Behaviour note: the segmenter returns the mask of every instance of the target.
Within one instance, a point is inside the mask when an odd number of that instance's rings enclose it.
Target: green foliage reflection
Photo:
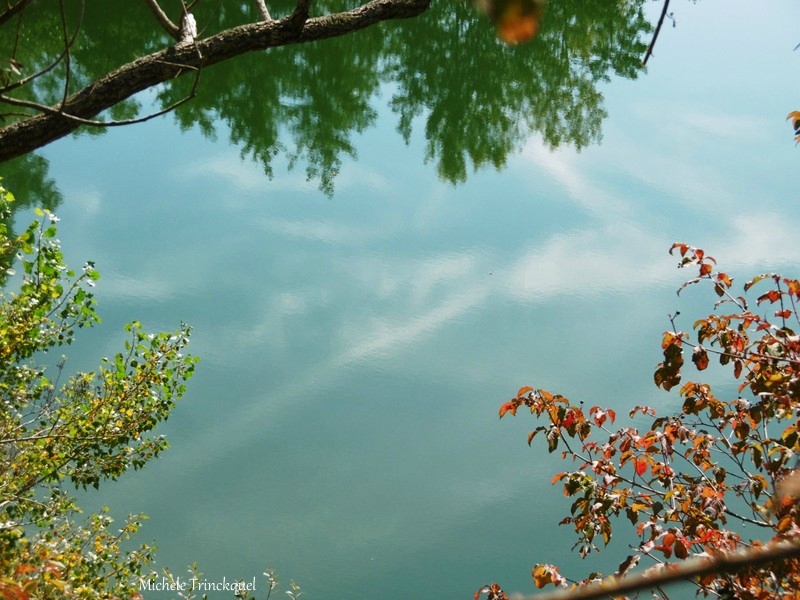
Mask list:
[[[178,108],[174,116],[185,129],[197,125],[210,137],[222,125],[245,156],[257,160],[271,177],[275,156],[287,155],[290,167],[305,165],[307,176],[330,194],[343,158],[356,155],[352,135],[373,126],[378,116],[374,105],[377,92],[390,90],[389,106],[398,116],[398,131],[408,143],[413,128],[424,122],[427,161],[434,161],[441,178],[454,183],[466,180],[469,171],[491,166],[498,168],[533,135],[539,135],[547,147],[571,146],[580,149],[600,140],[602,120],[606,117],[600,85],[614,75],[634,79],[642,70],[641,59],[651,27],[643,13],[644,0],[550,0],[539,36],[533,43],[509,47],[498,42],[491,26],[463,2],[436,2],[425,15],[405,22],[390,22],[350,35],[309,44],[284,47],[227,61],[202,72],[198,97]],[[81,21],[76,1],[67,14],[69,26],[82,28],[73,52],[69,91],[74,91],[116,67],[172,43],[140,2],[111,7],[90,2]],[[38,2],[22,24],[25,51],[18,54],[29,72],[47,65],[58,52],[60,19],[55,2]],[[201,37],[258,19],[254,3],[218,4],[198,6],[196,12]],[[63,94],[64,66],[38,81],[30,99],[54,104]],[[191,75],[160,86],[155,97],[159,109],[183,98],[193,84]],[[138,102],[129,100],[111,111],[118,119],[145,112]],[[343,8],[325,0],[314,5],[317,15]],[[276,16],[289,11],[290,4],[269,6]],[[174,15],[180,3],[164,3],[165,8]],[[10,53],[0,42],[2,56]]]

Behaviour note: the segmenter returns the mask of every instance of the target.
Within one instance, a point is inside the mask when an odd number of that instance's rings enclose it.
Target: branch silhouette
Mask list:
[[[712,558],[697,558],[680,563],[674,563],[659,565],[639,573],[624,577],[611,577],[595,584],[573,590],[552,592],[527,596],[516,594],[509,595],[510,600],[591,600],[614,597],[631,592],[641,591],[681,582],[708,575],[724,573],[734,573],[746,567],[757,566],[800,557],[800,537],[792,540],[784,540],[774,544],[720,555]]]

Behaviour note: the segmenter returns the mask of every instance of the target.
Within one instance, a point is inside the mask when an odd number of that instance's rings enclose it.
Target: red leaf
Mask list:
[[[782,294],[777,290],[773,289],[764,294],[757,299],[757,305],[759,305],[764,301],[768,300],[773,303],[779,300]]]
[[[635,469],[637,474],[641,476],[646,472],[648,464],[645,459],[635,459]]]
[[[681,256],[685,256],[690,247],[684,243],[673,243],[669,251],[670,254],[673,254],[673,250],[678,249]]]
[[[707,263],[704,263],[700,265],[700,275],[702,276],[706,276],[711,274],[712,270],[712,265],[711,265]]]
[[[734,375],[737,380],[740,376],[742,371],[742,365],[743,367],[742,361],[738,359],[734,361]]]
[[[605,412],[601,410],[599,410],[595,412],[594,416],[594,420],[597,426],[602,426],[604,422],[605,422],[607,418]]]
[[[702,371],[707,368],[709,363],[709,359],[706,350],[699,346],[696,346],[693,352],[692,359],[697,369]]]

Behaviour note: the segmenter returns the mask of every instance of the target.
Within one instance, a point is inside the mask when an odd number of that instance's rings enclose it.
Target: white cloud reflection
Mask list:
[[[148,275],[136,276],[125,275],[118,272],[104,270],[98,285],[104,297],[128,302],[132,301],[139,302],[163,302],[180,295],[182,286],[176,285],[174,281],[164,278],[160,271],[148,271]]]
[[[255,223],[264,232],[289,238],[332,244],[361,245],[375,238],[375,232],[339,222],[306,219],[258,218]]]
[[[308,180],[298,169],[286,174],[282,165],[275,165],[274,170],[275,175],[271,180],[261,166],[249,160],[243,160],[232,148],[227,148],[225,152],[209,156],[203,159],[184,164],[177,173],[179,179],[202,179],[214,181],[217,186],[223,181],[227,187],[226,192],[220,197],[227,202],[231,199],[230,189],[242,192],[259,192],[272,195],[285,190],[313,192],[317,190],[317,183]]]

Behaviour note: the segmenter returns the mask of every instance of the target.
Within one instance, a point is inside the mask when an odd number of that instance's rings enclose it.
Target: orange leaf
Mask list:
[[[790,529],[793,525],[793,521],[791,516],[787,515],[780,520],[778,524],[777,529],[779,533],[784,533]]]
[[[554,582],[553,576],[552,567],[545,565],[536,565],[532,571],[532,577],[537,588],[541,589],[546,585]]]
[[[700,275],[703,276],[709,275],[712,271],[712,267],[709,263],[704,263],[700,265]]]
[[[714,497],[718,494],[717,493],[714,489],[708,486],[704,486],[701,492],[701,497],[704,498],[709,498]]]
[[[671,548],[674,543],[676,539],[676,537],[673,533],[669,532],[664,536],[662,543],[663,547]]]
[[[717,274],[717,280],[718,282],[723,284],[727,287],[730,288],[732,285],[732,279],[726,274],[721,272]]]
[[[514,0],[507,3],[498,3],[503,7],[496,19],[496,28],[498,38],[505,43],[511,45],[529,41],[535,37],[539,30],[542,13],[541,2],[528,2],[521,0]]]
[[[690,247],[684,243],[673,243],[669,251],[670,254],[672,254],[674,249],[678,249],[681,255],[681,256],[685,256]]]
[[[24,574],[36,571],[36,567],[31,564],[23,564],[18,565],[14,572],[16,576],[17,575]]]
[[[521,388],[520,388],[517,393],[517,398],[519,398],[533,391],[533,388],[530,386],[525,386]]]
[[[29,600],[30,596],[22,587],[22,586],[16,583],[5,583],[0,580],[0,596],[5,600]]]
[[[646,459],[635,459],[635,469],[637,474],[641,476],[646,472],[648,465]]]
[[[506,402],[501,406],[499,410],[499,415],[501,419],[507,412],[511,412],[512,416],[516,414],[517,407],[514,402]]]

